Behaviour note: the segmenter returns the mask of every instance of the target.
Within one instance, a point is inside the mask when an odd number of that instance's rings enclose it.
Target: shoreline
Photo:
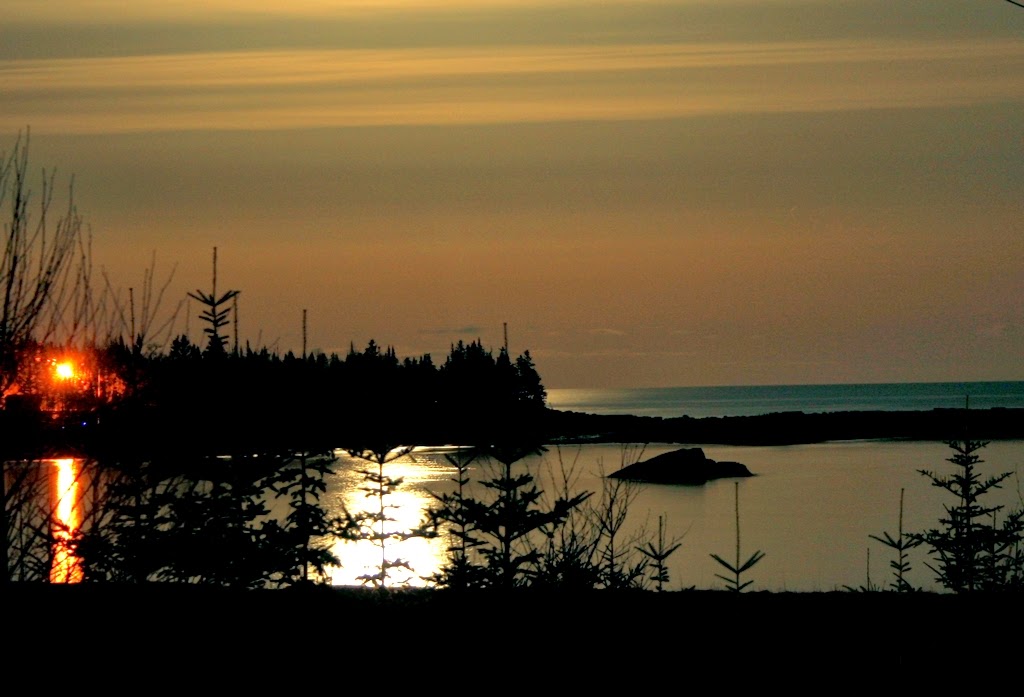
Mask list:
[[[758,416],[686,417],[663,418],[627,415],[604,415],[548,410],[545,421],[548,444],[577,444],[610,442],[641,443],[659,442],[685,444],[729,445],[791,445],[860,440],[909,440],[942,442],[967,438],[974,440],[1024,440],[1024,408],[995,407],[987,409],[953,409],[939,408],[926,411],[851,411],[808,413],[798,411],[769,413]]]

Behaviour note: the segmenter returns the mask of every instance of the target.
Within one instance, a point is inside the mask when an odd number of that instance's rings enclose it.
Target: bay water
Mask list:
[[[745,416],[794,411],[817,413],[844,411],[890,411],[929,410],[939,408],[1024,408],[1024,381],[962,382],[749,386],[735,386],[593,389],[562,388],[548,390],[548,404],[552,409],[597,414],[627,414],[668,418],[684,416],[695,417]]]
[[[629,511],[622,535],[642,547],[657,533],[660,518],[667,540],[681,543],[668,560],[670,590],[724,588],[726,571],[711,555],[736,562],[738,533],[740,562],[761,551],[765,556],[741,578],[752,581],[749,590],[809,592],[888,585],[894,580],[890,564],[896,553],[870,537],[898,536],[901,514],[904,533],[938,527],[944,504],[956,503],[919,470],[952,473],[952,450],[942,442],[862,440],[783,446],[727,446],[704,444],[592,444],[554,447],[514,464],[516,470],[530,471],[552,497],[567,481],[574,491],[595,492],[589,502],[598,502],[608,474],[622,466],[682,447],[700,447],[711,460],[743,462],[755,477],[716,480],[701,486],[631,484]],[[1024,407],[1024,382],[990,382],[699,388],[655,388],[632,390],[548,390],[551,408],[591,413],[697,417],[764,414],[782,411],[823,412],[873,410],[893,411],[956,408]],[[387,499],[390,532],[414,529],[436,496],[454,490],[455,467],[449,461],[453,448],[419,448],[384,466],[384,473],[403,482]],[[394,569],[387,582],[393,585],[419,585],[443,563],[445,540],[413,538],[404,541],[388,540],[383,548],[366,542],[338,542],[334,550],[343,563],[332,574],[334,584],[359,584],[359,577],[378,572],[382,559],[403,560],[411,569]],[[986,502],[1014,509],[1024,505],[1024,440],[992,441],[979,452],[981,474],[1014,473]],[[365,491],[365,471],[376,471],[376,466],[342,452],[325,500],[330,510],[373,510],[378,502]],[[939,591],[926,549],[911,550],[909,582],[920,589]],[[477,462],[471,469],[471,495],[487,496],[479,482],[489,476],[489,463]]]

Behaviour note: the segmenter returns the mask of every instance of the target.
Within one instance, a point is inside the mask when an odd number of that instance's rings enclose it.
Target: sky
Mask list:
[[[176,0],[153,4],[82,0],[0,0],[0,152],[28,130],[31,162],[69,184],[90,232],[95,275],[121,294],[152,277],[165,292],[153,311],[201,342],[200,307],[185,294],[211,288],[213,248],[217,248],[218,290],[238,289],[237,333],[242,344],[301,352],[305,311],[307,350],[344,354],[373,340],[407,358],[431,354],[440,363],[454,342],[478,340],[496,353],[507,339],[513,357],[528,349],[547,388],[1024,380],[1024,9],[1003,0],[292,0],[288,3]]]

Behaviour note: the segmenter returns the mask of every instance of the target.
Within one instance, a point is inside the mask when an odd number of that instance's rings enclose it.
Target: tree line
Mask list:
[[[22,390],[8,398],[3,415],[16,442],[7,443],[16,452],[29,452],[41,437],[108,459],[120,452],[229,454],[281,449],[378,447],[381,443],[487,445],[513,436],[517,441],[539,441],[547,394],[529,350],[513,359],[504,347],[495,354],[478,340],[454,343],[444,361],[437,365],[430,354],[400,359],[393,347],[384,347],[372,340],[360,351],[353,344],[345,356],[315,352],[306,356],[251,348],[217,351],[215,341],[203,349],[181,334],[166,352],[146,353],[120,339],[103,348],[74,351],[76,376],[63,385],[53,373],[55,359],[34,361],[35,369],[24,372]],[[64,355],[59,347],[37,346],[38,355]]]

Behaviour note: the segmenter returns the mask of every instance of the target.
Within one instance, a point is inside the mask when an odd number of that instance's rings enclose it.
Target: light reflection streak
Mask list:
[[[79,484],[79,469],[75,460],[70,457],[52,460],[57,470],[56,485],[56,505],[54,509],[54,542],[53,558],[49,580],[54,583],[76,583],[81,581],[83,573],[79,561],[70,546],[70,540],[81,524]]]
[[[422,578],[438,572],[444,563],[447,543],[443,538],[430,539],[418,536],[401,539],[387,536],[393,534],[401,536],[422,524],[427,508],[435,502],[428,490],[443,485],[452,474],[440,455],[415,451],[411,455],[386,463],[382,472],[390,478],[403,480],[400,486],[384,498],[385,514],[389,519],[382,528],[375,522],[372,532],[385,535],[384,548],[370,540],[351,541],[337,540],[331,550],[341,561],[341,566],[329,569],[332,585],[362,585],[361,576],[373,576],[380,573],[382,559],[394,561],[400,559],[408,563],[411,570],[392,568],[383,585],[420,587],[430,585]],[[359,470],[377,472],[377,464],[341,454],[337,489],[339,502],[350,512],[376,512],[378,499],[365,490],[372,484],[363,480]]]

